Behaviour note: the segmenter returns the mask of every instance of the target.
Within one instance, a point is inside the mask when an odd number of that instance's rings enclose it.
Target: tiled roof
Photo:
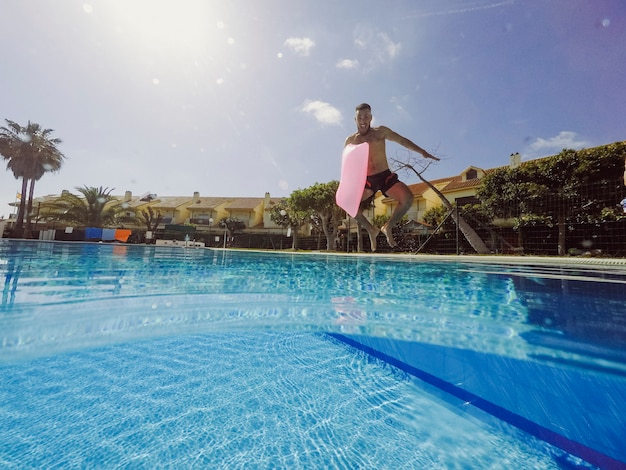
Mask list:
[[[121,203],[127,205],[125,206],[130,207],[132,208],[150,204],[149,203],[149,201],[142,201],[140,196],[133,197],[128,201],[125,200],[125,197],[121,196],[115,196],[117,200]]]
[[[33,203],[35,204],[39,203],[44,204],[55,201],[57,199],[62,195],[59,194],[55,194],[53,195],[49,195],[41,196],[33,198]],[[14,205],[19,206],[19,202],[18,202]]]
[[[264,198],[236,198],[230,204],[226,206],[226,210],[250,210],[254,209],[260,205],[264,202]]]
[[[459,178],[456,178],[449,183],[449,184],[445,186],[444,190],[447,191],[458,190],[477,187],[481,184],[481,179],[471,179],[463,181]]]
[[[414,195],[420,196],[430,188],[425,182],[421,182],[414,184],[408,185],[409,188]],[[432,185],[437,186],[443,183],[450,182],[450,181],[461,177],[455,176],[457,177],[452,177],[442,178],[434,180],[429,180]]]
[[[192,210],[215,210],[219,206],[234,200],[234,198],[218,197],[200,197],[198,201],[194,203],[193,200],[189,201],[189,206],[188,204],[187,209]]]
[[[481,184],[482,178],[471,179],[463,181],[461,175],[458,175],[434,180],[429,180],[431,184],[439,188],[440,191],[445,192],[467,189],[476,188]],[[409,185],[408,186],[412,193],[416,196],[421,196],[430,188],[425,182],[420,182],[420,183]],[[483,170],[486,175],[496,170],[494,169],[490,169],[486,170]],[[444,183],[448,183],[443,186],[439,186]]]
[[[158,198],[158,202],[151,204],[152,207],[157,208],[175,208],[189,203],[193,200],[188,196],[186,197],[168,197]]]

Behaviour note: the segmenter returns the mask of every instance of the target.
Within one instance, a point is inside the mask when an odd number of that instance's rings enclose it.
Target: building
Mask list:
[[[246,233],[261,234],[282,229],[270,219],[271,207],[283,198],[271,198],[268,192],[262,197],[221,197],[201,196],[198,190],[189,196],[158,196],[152,193],[136,196],[127,190],[124,195],[115,197],[123,204],[128,218],[142,218],[142,213],[151,208],[154,214],[160,214],[161,219],[156,232],[164,231],[166,226],[192,225],[199,236],[211,237],[221,230],[216,226],[223,218],[232,218],[241,220],[245,226]],[[465,204],[475,201],[476,190],[480,185],[480,180],[489,172],[471,165],[458,175],[429,181],[430,183],[452,203]],[[420,224],[426,210],[443,205],[440,197],[430,186],[423,182],[408,186],[414,196],[413,204],[407,214],[409,220],[416,224]],[[35,223],[40,227],[50,228],[48,221],[53,213],[51,202],[62,195],[48,195],[35,198],[33,205],[36,212]],[[397,202],[378,193],[370,211],[366,212],[367,217],[391,215]],[[125,224],[125,228],[129,228],[136,232],[146,233],[148,225],[139,223]],[[306,226],[301,229],[302,233],[308,235],[311,228]],[[345,224],[355,230],[357,224]],[[16,206],[15,202],[10,204]]]
[[[484,170],[476,167],[470,166],[458,175],[428,181],[453,204],[463,205],[477,202],[476,195],[477,190],[481,183],[481,179],[492,170]],[[418,222],[422,221],[425,213],[432,208],[441,206],[443,204],[440,197],[428,184],[422,182],[408,186],[414,196],[413,204],[407,213],[408,220]],[[390,216],[397,204],[395,200],[382,196],[380,192],[374,203],[374,210],[367,216],[385,215]]]

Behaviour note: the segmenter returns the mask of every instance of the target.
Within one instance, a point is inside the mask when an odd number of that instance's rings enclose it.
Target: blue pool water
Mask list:
[[[48,243],[0,240],[0,278],[3,282],[0,323],[0,468],[587,468],[620,468],[625,460],[622,437],[626,434],[626,359],[623,346],[626,335],[626,272],[621,261],[555,263],[550,259],[432,258],[409,256],[346,256],[326,254],[264,253],[99,244]]]

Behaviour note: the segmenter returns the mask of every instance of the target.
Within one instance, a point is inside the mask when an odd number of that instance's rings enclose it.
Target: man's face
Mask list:
[[[359,134],[366,134],[369,130],[372,119],[372,115],[370,110],[364,109],[365,110],[360,110],[356,112],[355,120]]]

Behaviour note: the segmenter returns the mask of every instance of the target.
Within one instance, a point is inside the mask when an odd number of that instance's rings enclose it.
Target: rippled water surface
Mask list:
[[[74,243],[43,243],[0,240],[0,279],[4,279],[0,312],[0,423],[0,465],[11,467],[86,467],[101,464],[110,467],[198,466],[281,468],[333,467],[338,468],[555,468],[562,454],[510,428],[466,416],[464,405],[441,400],[395,369],[323,334],[333,332],[397,338],[533,360],[553,361],[612,374],[624,375],[626,276],[620,264],[552,266],[548,261],[529,265],[428,258],[254,252]]]
[[[464,414],[463,407],[452,408],[425,392],[399,372],[327,337],[309,333],[254,333],[247,332],[186,336],[125,344],[40,359],[15,367],[0,367],[3,380],[0,386],[0,422],[0,462],[11,468],[53,468],[122,467],[149,468],[471,468],[478,464],[482,468],[556,468],[557,450],[506,427],[493,428]]]
[[[26,357],[137,338],[184,333],[261,329],[275,330],[358,333],[421,341],[519,357],[538,354],[592,362],[599,355],[613,367],[621,370],[626,359],[621,347],[626,337],[626,321],[623,314],[626,301],[626,271],[623,264],[553,266],[549,260],[537,265],[497,264],[475,258],[469,262],[411,256],[391,257],[234,251],[75,243],[45,243],[0,241],[0,273],[4,278],[0,316],[1,360]]]

